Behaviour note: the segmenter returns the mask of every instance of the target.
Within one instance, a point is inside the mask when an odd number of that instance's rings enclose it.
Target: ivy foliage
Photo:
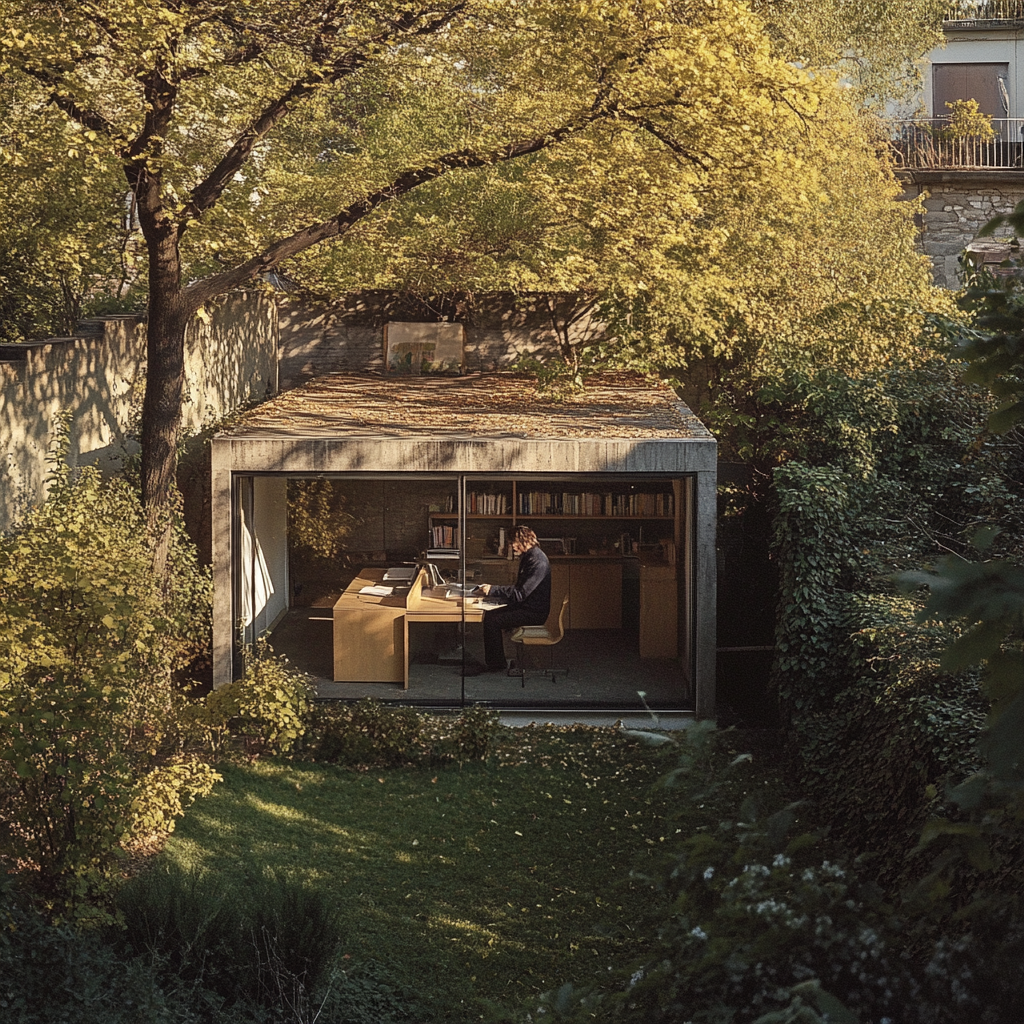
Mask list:
[[[959,633],[952,625],[918,619],[922,601],[898,592],[892,577],[944,551],[968,555],[971,535],[981,526],[999,523],[1005,528],[998,543],[1004,554],[1024,538],[1024,485],[1014,470],[1019,449],[1002,439],[982,436],[989,404],[985,392],[959,379],[960,367],[938,357],[927,365],[853,377],[830,373],[791,378],[776,391],[776,400],[789,406],[786,443],[799,456],[775,472],[777,507],[774,548],[781,581],[773,680],[798,750],[809,794],[828,808],[835,832],[855,848],[883,853],[879,876],[890,881],[900,872],[943,781],[959,782],[978,767],[977,737],[985,719],[986,701],[966,661],[943,660],[943,650]]]
[[[0,847],[6,855],[33,869],[39,889],[55,911],[84,909],[89,898],[105,891],[128,845],[153,832],[168,832],[184,806],[211,787],[217,776],[206,764],[181,758],[176,750],[173,673],[192,652],[195,626],[209,597],[209,578],[180,547],[170,562],[181,570],[164,588],[153,570],[144,515],[135,493],[121,481],[104,482],[93,468],[72,474],[54,451],[49,500],[28,513],[18,533],[0,540]]]
[[[942,666],[951,672],[978,668],[989,709],[980,745],[981,762],[977,771],[950,791],[950,813],[932,817],[922,835],[921,846],[935,853],[933,869],[922,885],[933,899],[944,900],[966,868],[985,873],[982,884],[971,889],[964,913],[975,926],[996,914],[1012,929],[1021,912],[1019,876],[1015,870],[1024,842],[1024,624],[1024,570],[1019,518],[1005,514],[975,532],[973,540],[980,559],[944,555],[928,569],[902,573],[900,583],[907,592],[927,586],[929,600],[918,616],[919,622],[955,623],[962,632],[943,654]],[[1024,288],[1017,276],[996,278],[978,269],[970,274],[961,305],[975,313],[972,325],[954,330],[960,352],[968,361],[967,377],[988,386],[998,403],[987,424],[1016,456],[1006,475],[1020,488],[1024,475]],[[1009,215],[990,222],[984,233],[991,233],[1005,222],[1018,234],[1024,229],[1024,202]]]

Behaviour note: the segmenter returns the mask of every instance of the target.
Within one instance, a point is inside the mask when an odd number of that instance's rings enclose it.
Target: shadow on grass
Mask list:
[[[645,943],[641,922],[656,900],[654,890],[630,870],[651,863],[665,837],[668,793],[650,787],[668,764],[665,752],[642,747],[609,731],[576,729],[559,733],[522,729],[504,759],[458,767],[355,771],[297,762],[268,762],[224,768],[224,783],[191,810],[162,854],[184,868],[215,872],[227,888],[245,890],[269,872],[311,885],[332,901],[342,919],[344,954],[351,961],[372,960],[385,963],[417,996],[430,1020],[477,1021],[482,1011],[503,1016],[493,1004],[509,1006],[567,980],[579,983],[644,955]]]

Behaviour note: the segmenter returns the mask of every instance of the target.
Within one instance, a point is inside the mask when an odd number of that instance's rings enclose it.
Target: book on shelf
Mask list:
[[[510,512],[510,497],[503,493],[479,492],[469,492],[467,501],[469,514],[476,515],[504,515]]]
[[[516,508],[519,515],[557,515],[592,517],[671,517],[674,513],[674,496],[670,493],[659,492],[655,493],[635,492],[618,494],[611,492],[564,492],[518,491]]]
[[[430,536],[432,548],[459,548],[461,541],[460,529],[456,526],[437,524],[430,527]]]

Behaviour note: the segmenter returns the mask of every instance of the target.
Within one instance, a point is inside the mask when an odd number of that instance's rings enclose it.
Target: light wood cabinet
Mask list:
[[[622,624],[622,565],[620,560],[569,562],[569,593],[568,624],[571,629],[620,629]]]
[[[675,658],[678,653],[678,600],[675,567],[668,565],[640,565],[640,633],[639,642],[641,658]]]

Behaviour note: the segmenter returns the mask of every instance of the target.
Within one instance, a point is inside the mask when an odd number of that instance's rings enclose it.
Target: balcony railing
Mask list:
[[[952,0],[948,7],[944,16],[944,21],[947,25],[951,24],[956,27],[964,27],[973,24],[987,24],[993,22],[1024,21],[1024,0]]]
[[[995,137],[986,139],[975,136],[955,137],[949,117],[895,121],[889,122],[891,131],[890,144],[894,162],[897,168],[910,169],[948,169],[955,170],[1024,168],[1024,119],[993,118],[991,124]]]

